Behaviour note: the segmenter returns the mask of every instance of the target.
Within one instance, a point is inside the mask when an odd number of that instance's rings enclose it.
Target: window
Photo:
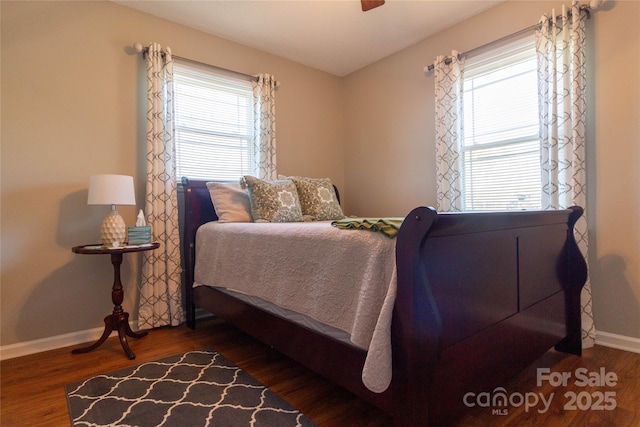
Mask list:
[[[175,134],[176,138],[177,177],[185,176],[190,178],[226,181],[236,181],[243,175],[253,173],[254,151],[254,113],[253,90],[251,82],[233,77],[203,66],[181,61],[175,61],[174,69]]]
[[[533,36],[525,40],[467,60],[465,64],[463,105],[464,111],[464,138],[462,150],[463,200],[463,210],[494,210],[539,209],[541,205],[540,151],[537,97],[537,65]]]

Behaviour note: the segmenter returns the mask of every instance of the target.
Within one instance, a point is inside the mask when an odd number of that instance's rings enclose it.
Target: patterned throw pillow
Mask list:
[[[341,219],[345,217],[337,198],[334,187],[330,179],[326,178],[319,178],[295,177],[288,177],[294,182],[297,189],[303,215],[310,216],[316,221],[333,220]]]
[[[272,181],[266,181],[250,176],[244,176],[243,178],[248,190],[251,207],[251,214],[255,222],[299,222],[303,220],[300,203],[296,187],[292,180],[288,179],[280,179]]]

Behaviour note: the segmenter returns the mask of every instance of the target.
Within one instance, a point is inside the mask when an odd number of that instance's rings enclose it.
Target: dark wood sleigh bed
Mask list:
[[[205,181],[183,179],[185,216],[183,246],[185,261],[187,323],[194,329],[196,321],[195,309],[203,308],[391,414],[396,426],[441,425],[450,423],[466,408],[463,403],[465,393],[490,392],[529,365],[552,347],[564,352],[581,355],[580,292],[586,280],[586,265],[573,237],[573,225],[583,213],[580,207],[554,211],[439,214],[430,208],[418,207],[407,215],[398,233],[396,245],[397,292],[391,328],[393,365],[392,385],[382,393],[373,393],[362,384],[361,375],[366,352],[310,330],[247,304],[213,288],[201,286],[193,288],[196,232],[200,225],[217,219]]]

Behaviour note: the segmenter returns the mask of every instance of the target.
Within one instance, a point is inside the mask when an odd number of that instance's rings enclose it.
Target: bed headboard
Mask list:
[[[184,224],[182,240],[182,252],[184,257],[185,279],[185,295],[187,314],[187,321],[190,326],[195,324],[195,311],[193,305],[193,296],[192,287],[194,280],[195,252],[195,246],[196,232],[201,225],[208,222],[218,220],[206,183],[212,180],[206,180],[190,179],[186,177],[182,177],[181,181],[184,192]],[[334,188],[339,203],[340,201],[340,193],[334,184]]]
[[[185,294],[186,316],[187,324],[194,329],[195,325],[195,309],[193,297],[194,268],[195,264],[195,239],[197,229],[204,223],[218,219],[209,195],[209,191],[206,185],[207,180],[196,180],[183,177],[182,182],[184,194],[184,220],[182,241],[181,243],[184,260],[185,280]]]

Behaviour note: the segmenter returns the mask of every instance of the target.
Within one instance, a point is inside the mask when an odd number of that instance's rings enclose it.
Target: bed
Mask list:
[[[586,265],[573,237],[573,226],[583,212],[579,206],[565,210],[479,213],[437,213],[433,208],[417,207],[406,216],[395,240],[396,293],[390,319],[391,383],[384,391],[373,391],[363,384],[362,373],[367,360],[367,351],[251,304],[231,293],[209,286],[193,286],[197,259],[203,260],[207,255],[196,253],[196,234],[201,226],[217,219],[205,181],[183,178],[184,232],[183,244],[186,284],[185,295],[188,326],[195,328],[198,307],[212,313],[391,414],[396,426],[438,425],[451,423],[465,408],[462,398],[466,392],[490,392],[529,365],[552,347],[559,351],[581,355],[580,293],[587,276]]]

